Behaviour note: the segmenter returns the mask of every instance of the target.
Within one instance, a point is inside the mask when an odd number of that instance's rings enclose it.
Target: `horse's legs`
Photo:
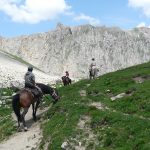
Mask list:
[[[35,103],[33,103],[32,106],[33,113],[32,114],[34,122],[36,120],[35,111]]]
[[[18,127],[17,131],[20,132],[21,131],[20,124],[20,120],[18,118]]]
[[[97,76],[97,69],[95,67],[94,72],[94,78],[98,77]]]
[[[91,81],[92,78],[92,70],[89,71],[89,77]]]
[[[90,81],[92,79],[92,75],[90,73],[89,78],[90,76]]]
[[[35,122],[37,118],[36,117],[36,112],[38,107],[40,103],[40,99],[39,98],[36,102],[36,104],[34,114],[34,120]]]
[[[90,81],[92,79],[91,75],[89,75]]]
[[[21,132],[21,128],[20,124],[22,121],[22,116],[20,115],[21,116],[17,116],[18,124],[18,126],[17,131],[20,132]],[[19,111],[20,111],[20,110],[19,109]]]
[[[24,110],[22,114],[22,120],[25,132],[26,130],[27,132],[27,128],[25,120],[25,116],[28,111],[29,107],[25,108],[24,109]]]
[[[70,84],[72,84],[72,80],[70,78]]]

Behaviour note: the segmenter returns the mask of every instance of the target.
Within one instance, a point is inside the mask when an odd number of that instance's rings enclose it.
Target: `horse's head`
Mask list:
[[[51,96],[55,101],[55,102],[59,100],[60,98],[56,89],[51,87],[48,85],[46,85],[42,83],[38,83],[36,84],[40,89],[41,87],[41,89],[44,95],[45,94],[50,94]]]
[[[62,75],[62,79],[61,77],[62,81],[65,81],[65,78],[67,77],[63,76]]]
[[[60,99],[60,95],[59,97],[58,92],[56,89],[52,88],[52,92],[51,95],[54,100],[57,101]]]

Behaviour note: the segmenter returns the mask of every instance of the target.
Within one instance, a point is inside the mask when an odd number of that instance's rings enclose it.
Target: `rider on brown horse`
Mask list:
[[[25,88],[31,89],[31,91],[34,95],[36,97],[41,98],[42,97],[42,93],[41,89],[37,86],[36,87],[35,80],[35,75],[32,73],[33,69],[33,68],[34,67],[30,66],[28,68],[27,74],[26,72],[24,79],[25,79]]]
[[[65,76],[62,77],[62,79],[64,86],[71,84],[71,79],[69,77],[69,72],[68,71],[64,72],[66,73]]]

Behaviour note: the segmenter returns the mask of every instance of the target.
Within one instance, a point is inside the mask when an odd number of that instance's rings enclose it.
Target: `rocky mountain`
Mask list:
[[[150,59],[150,28],[136,28],[132,30],[122,30],[116,27],[108,28],[104,26],[98,27],[94,27],[90,25],[85,25],[73,27],[68,27],[61,24],[58,24],[55,30],[44,33],[40,33],[27,36],[23,36],[12,38],[0,38],[0,49],[13,54],[31,63],[50,75],[55,76],[61,76],[67,69],[70,73],[71,77],[88,77],[88,67],[91,61],[91,57],[95,58],[100,71],[99,74],[104,74],[104,73],[113,71],[149,61]]]
[[[23,64],[23,60],[20,59],[20,62],[19,59],[19,58],[13,56],[13,55],[6,53],[2,51],[0,51],[0,88],[5,87],[17,86],[18,87],[23,87],[24,83],[24,74],[26,73],[28,65],[24,62]],[[46,83],[55,83],[55,80],[59,79],[56,77],[50,76],[36,69],[33,70],[33,71],[36,77],[36,81],[48,84]]]

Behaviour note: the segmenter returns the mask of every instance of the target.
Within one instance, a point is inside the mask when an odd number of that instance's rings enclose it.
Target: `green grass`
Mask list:
[[[88,149],[105,150],[134,150],[142,150],[142,149],[146,150],[150,149],[150,108],[150,94],[149,90],[150,84],[150,80],[147,80],[140,84],[135,83],[132,77],[139,76],[144,76],[150,74],[150,62],[145,64],[139,65],[122,70],[113,73],[109,73],[91,81],[89,80],[83,80],[70,86],[66,87],[59,88],[59,92],[61,96],[61,100],[48,111],[45,116],[45,123],[42,124],[43,134],[44,137],[41,143],[41,149],[43,149],[45,143],[49,142],[49,150],[61,149],[61,144],[66,141],[71,141],[72,138],[77,138],[77,135],[79,135],[80,140],[84,146]],[[93,133],[94,133],[95,137],[99,142],[97,143],[91,141],[88,145],[85,144],[88,138],[83,131],[77,127],[79,120],[83,116],[88,116],[91,118],[91,122],[87,124]],[[134,90],[133,95],[121,98],[115,101],[111,101],[110,96],[107,92],[108,88],[111,92],[111,95],[116,95],[129,90]],[[88,106],[93,102],[100,102],[109,108],[108,110],[99,110],[92,106]],[[81,90],[86,90],[87,96],[84,97],[80,96],[79,91]],[[86,85],[90,84],[90,86]]]
[[[6,102],[4,104],[0,104],[0,141],[2,141],[6,139],[11,135],[17,132],[17,128],[16,124],[17,122],[13,120],[13,119],[11,115],[13,111],[12,108],[12,94],[14,93],[13,89],[9,88],[2,88],[4,89],[0,89],[0,101]],[[52,98],[48,96],[44,96],[44,100],[43,98],[41,105],[40,103],[40,108],[49,107],[52,102]],[[6,95],[6,99],[4,98]]]
[[[138,76],[144,76],[150,74],[150,62],[145,64],[139,65],[115,72],[104,75],[94,80],[82,80],[70,86],[58,88],[59,93],[61,97],[60,101],[54,105],[46,112],[42,122],[41,127],[43,130],[43,138],[40,144],[40,149],[44,149],[44,145],[48,143],[48,148],[51,150],[61,150],[61,146],[63,142],[68,141],[70,149],[74,149],[80,142],[82,146],[86,147],[86,150],[96,149],[97,150],[149,150],[150,148],[150,94],[149,90],[150,86],[150,80],[146,80],[140,84],[134,82],[133,77]],[[0,123],[0,138],[1,140],[15,132],[14,122],[9,118]],[[121,98],[111,102],[111,96],[114,96],[123,92],[130,91],[128,90],[133,90],[132,95]],[[9,108],[0,107],[0,118],[4,118],[5,116],[9,116],[12,110]],[[86,127],[82,129],[78,127],[79,120],[85,116],[89,117],[91,121],[87,122],[85,121]],[[100,110],[90,104],[94,102],[100,102],[109,109]],[[43,101],[42,108],[50,105],[52,101],[51,97],[46,96]],[[81,90],[86,90],[86,96],[81,96],[80,93]],[[95,136],[90,139],[89,134],[93,134]],[[8,90],[7,95],[11,94],[11,91]],[[110,89],[110,93],[106,92]]]
[[[1,141],[5,139],[9,136],[13,134],[14,132],[15,134],[16,129],[14,125],[15,125],[15,123],[12,118],[11,115],[12,111],[11,102],[6,100],[6,102],[5,100],[6,104],[2,104],[0,107],[0,141]],[[12,94],[12,90],[8,89],[0,89],[0,100],[2,100],[2,96],[11,96]]]

